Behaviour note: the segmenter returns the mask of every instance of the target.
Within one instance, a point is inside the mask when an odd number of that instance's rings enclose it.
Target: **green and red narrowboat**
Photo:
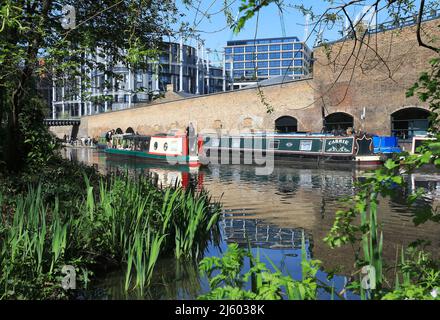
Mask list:
[[[151,160],[155,162],[180,165],[186,165],[192,167],[196,167],[200,165],[200,162],[196,151],[194,155],[190,155],[189,148],[188,139],[186,135],[157,135],[149,136],[129,134],[123,135],[114,135],[112,138],[112,147],[106,147],[105,152],[110,156],[135,157],[147,160]]]

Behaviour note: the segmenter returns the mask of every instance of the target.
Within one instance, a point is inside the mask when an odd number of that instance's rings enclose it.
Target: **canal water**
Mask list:
[[[96,166],[103,173],[113,170],[129,170],[138,174],[153,175],[160,185],[173,184],[177,181],[184,186],[192,184],[207,189],[214,198],[222,203],[223,207],[220,224],[222,241],[220,247],[210,246],[205,256],[220,256],[226,249],[228,243],[236,243],[245,248],[250,243],[253,253],[259,250],[263,261],[268,262],[267,257],[284,272],[297,279],[301,279],[301,238],[305,236],[308,257],[322,261],[323,271],[319,271],[318,276],[320,280],[335,286],[338,291],[343,288],[349,275],[354,272],[354,250],[350,247],[330,249],[322,240],[330,229],[337,210],[343,207],[340,199],[354,194],[354,183],[366,176],[366,172],[350,169],[302,168],[298,166],[276,166],[269,176],[256,176],[254,166],[244,165],[211,165],[207,168],[195,169],[155,165],[133,160],[120,160],[108,159],[104,153],[94,149],[78,148],[69,148],[64,151],[67,158]],[[378,210],[380,223],[383,231],[384,247],[384,259],[390,266],[395,262],[397,251],[415,240],[423,238],[431,242],[430,248],[434,255],[438,254],[440,243],[440,225],[430,222],[416,227],[412,221],[415,210],[428,206],[438,206],[440,202],[440,173],[406,175],[407,185],[395,198],[381,200]],[[93,285],[108,299],[140,298],[155,299],[192,299],[209,290],[207,279],[200,277],[196,266],[177,264],[175,260],[168,260],[159,262],[150,290],[141,297],[134,292],[128,294],[124,292],[124,272],[114,272]],[[429,192],[414,208],[409,208],[405,203],[405,197],[413,190],[420,187],[424,188]],[[324,291],[319,293],[321,299],[330,299],[330,294]],[[356,295],[346,292],[344,298],[357,299]],[[337,275],[328,282],[327,276],[330,271]]]

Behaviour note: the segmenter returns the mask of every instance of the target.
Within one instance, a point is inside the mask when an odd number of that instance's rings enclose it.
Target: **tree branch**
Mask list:
[[[437,53],[440,53],[440,49],[425,43],[422,39],[421,36],[421,26],[424,8],[425,4],[425,0],[421,0],[421,1],[417,18],[417,32],[416,30],[417,39],[419,46],[424,47],[433,51]]]

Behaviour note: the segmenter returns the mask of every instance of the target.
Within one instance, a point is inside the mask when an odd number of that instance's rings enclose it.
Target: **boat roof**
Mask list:
[[[125,137],[133,135],[133,133],[124,133],[122,134],[115,134],[111,136],[113,137]]]
[[[134,139],[143,140],[147,140],[151,138],[151,136],[143,135],[133,135],[124,137],[126,139],[131,139],[129,140]]]
[[[234,135],[224,135],[221,137],[246,137],[263,136],[284,137],[336,137],[336,136],[340,137],[340,135],[336,135],[329,133],[305,133],[307,132],[299,133],[273,133],[258,132],[254,133],[242,133]],[[215,134],[208,134],[205,136],[218,136]]]

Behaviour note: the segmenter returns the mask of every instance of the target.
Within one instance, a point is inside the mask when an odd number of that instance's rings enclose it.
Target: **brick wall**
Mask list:
[[[326,114],[337,112],[344,112],[354,116],[354,128],[377,134],[390,135],[391,114],[398,110],[409,107],[427,108],[415,98],[405,98],[405,92],[415,81],[422,71],[429,69],[428,60],[435,55],[432,51],[418,46],[416,38],[415,27],[408,27],[401,30],[393,30],[371,35],[363,40],[364,44],[360,47],[358,42],[353,40],[331,44],[329,51],[322,47],[314,49],[314,79],[305,80],[263,87],[262,91],[266,99],[274,108],[274,113],[268,114],[265,106],[258,95],[258,90],[253,88],[147,105],[138,104],[136,108],[82,117],[78,137],[91,136],[96,137],[110,129],[120,128],[124,131],[130,127],[142,134],[151,134],[176,129],[184,130],[188,123],[192,122],[198,130],[223,130],[226,134],[242,130],[274,129],[274,122],[278,117],[287,115],[295,117],[298,121],[298,131],[306,131],[319,132],[322,127],[322,110],[323,106]],[[424,34],[440,36],[439,20],[423,23]],[[360,117],[365,107],[366,118],[363,122]],[[353,58],[353,50],[358,59]]]

